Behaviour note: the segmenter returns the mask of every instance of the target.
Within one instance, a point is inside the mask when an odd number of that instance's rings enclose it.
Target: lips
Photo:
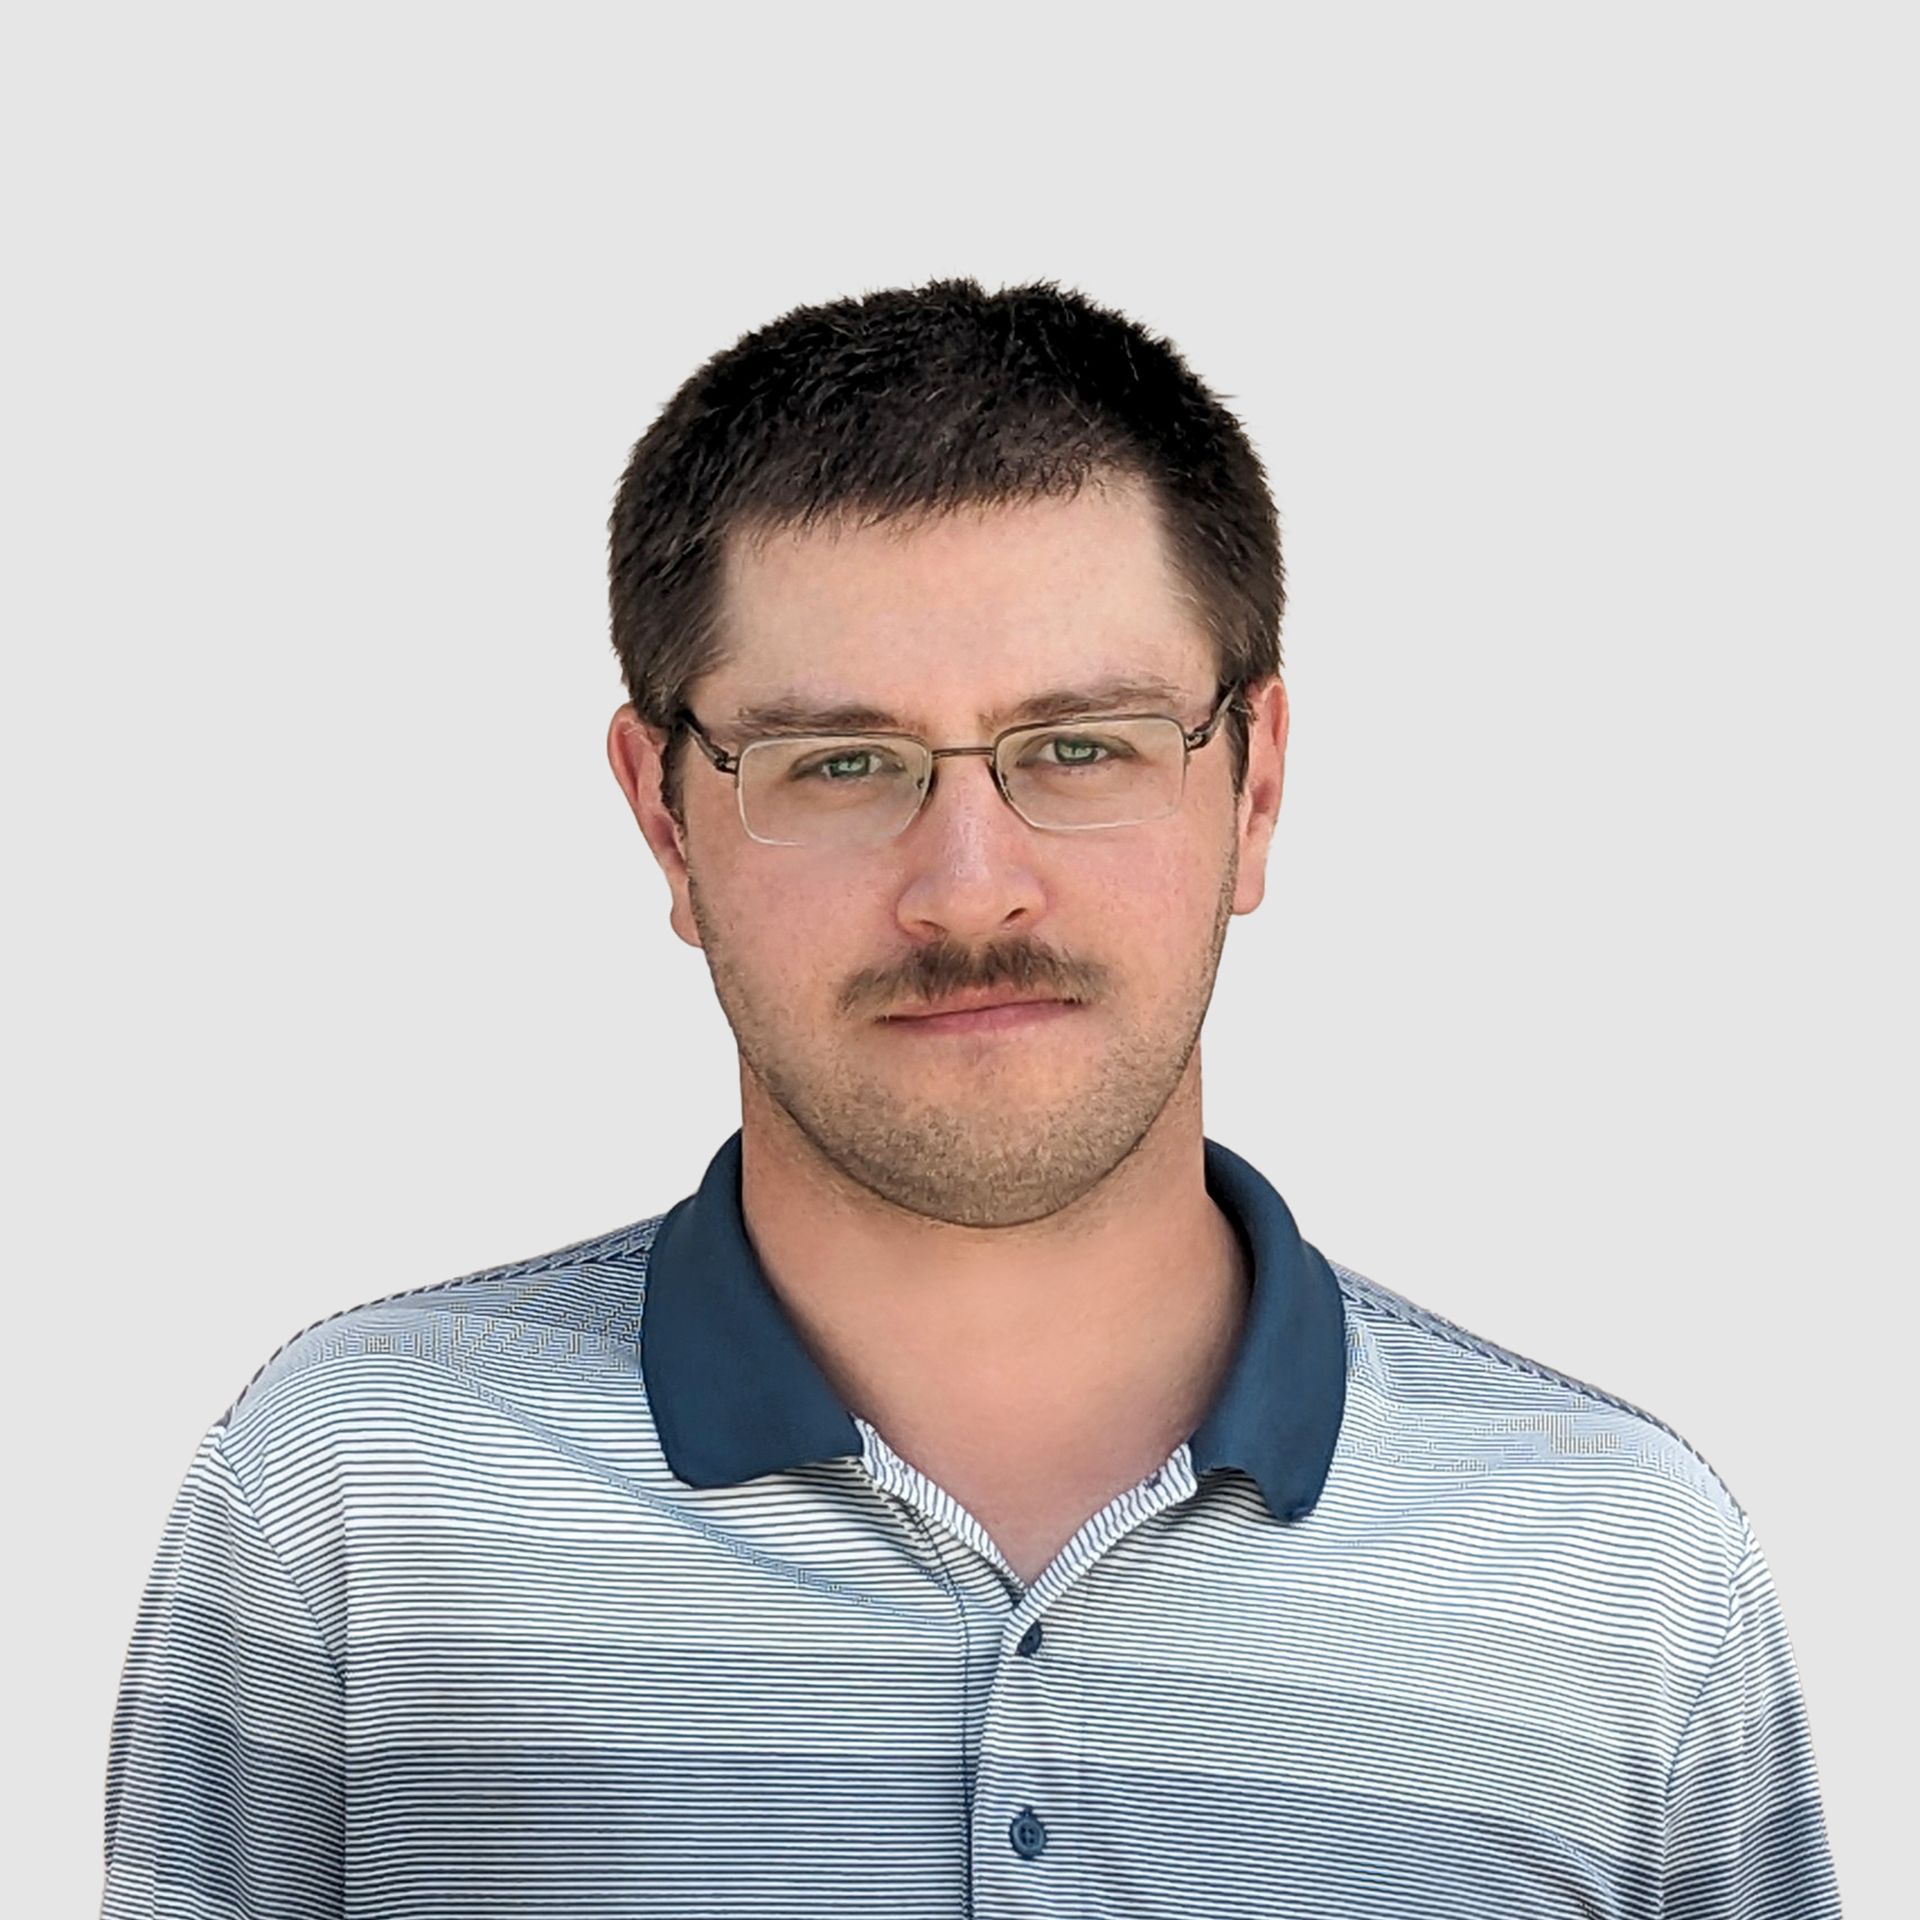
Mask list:
[[[923,1034],[991,1034],[1016,1032],[1064,1017],[1076,1009],[1076,1003],[1056,998],[998,1000],[976,995],[970,1000],[943,1003],[925,1011],[905,1012],[889,1016],[881,1023],[907,1032]]]
[[[996,994],[990,992],[951,998],[935,1003],[899,1010],[885,1017],[896,1019],[928,1018],[952,1014],[977,1012],[999,1007],[1025,1005],[1061,1004],[1061,996],[1039,996]]]

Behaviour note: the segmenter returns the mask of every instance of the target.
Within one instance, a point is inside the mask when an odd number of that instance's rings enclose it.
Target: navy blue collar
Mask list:
[[[741,1203],[741,1132],[737,1130],[713,1157],[697,1191],[665,1214],[649,1255],[640,1342],[643,1379],[667,1463],[680,1481],[698,1488],[732,1485],[808,1463],[861,1455],[861,1438],[767,1281],[745,1231]],[[1206,1189],[1234,1225],[1250,1255],[1254,1286],[1241,1342],[1218,1398],[1189,1441],[1194,1472],[1233,1466],[1253,1476],[1273,1517],[1288,1521],[1309,1512],[1319,1497],[1337,1440],[1346,1396],[1345,1322],[1338,1284],[1323,1256],[1303,1240],[1282,1197],[1251,1164],[1209,1139],[1204,1142]]]

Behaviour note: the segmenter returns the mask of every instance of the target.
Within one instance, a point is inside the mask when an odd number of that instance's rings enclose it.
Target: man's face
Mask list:
[[[674,928],[704,951],[743,1063],[743,1102],[785,1119],[843,1176],[900,1208],[950,1224],[990,1228],[1046,1218],[1090,1190],[1137,1146],[1179,1090],[1198,1098],[1198,1037],[1230,916],[1259,904],[1287,734],[1284,689],[1276,677],[1248,692],[1256,710],[1246,789],[1235,806],[1226,722],[1191,759],[1180,809],[1146,824],[1068,832],[1034,829],[1001,800],[984,757],[943,758],[922,811],[896,839],[848,849],[761,844],[743,831],[733,780],[685,742],[683,843],[658,802],[658,735],[621,708],[608,740],[615,771],[672,886]],[[692,689],[688,703],[710,738],[738,752],[737,709],[778,695],[880,708],[936,746],[986,744],[999,713],[1045,691],[1155,674],[1180,691],[1165,708],[1190,729],[1209,715],[1217,694],[1210,644],[1166,562],[1153,509],[1138,488],[1111,485],[1057,500],[947,515],[912,527],[779,534],[767,546],[731,545],[723,601],[732,657]],[[966,1032],[886,1017],[994,986],[1079,1001],[1026,1023]]]

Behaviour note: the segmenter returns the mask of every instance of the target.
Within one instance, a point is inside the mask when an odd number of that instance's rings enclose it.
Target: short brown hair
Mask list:
[[[609,522],[611,633],[629,698],[641,717],[672,735],[663,780],[666,805],[679,818],[677,727],[690,686],[722,663],[720,586],[726,537],[847,519],[857,524],[1076,493],[1089,478],[1130,477],[1144,483],[1160,515],[1176,569],[1200,608],[1214,646],[1220,686],[1244,687],[1279,670],[1284,587],[1278,520],[1263,467],[1235,416],[1191,371],[1172,343],[1053,281],[988,292],[969,277],[796,308],[713,356],[683,383],[632,450]],[[1236,700],[1228,721],[1236,796],[1246,765],[1246,713]]]

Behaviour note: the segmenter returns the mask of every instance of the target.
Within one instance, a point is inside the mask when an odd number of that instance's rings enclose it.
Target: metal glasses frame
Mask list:
[[[797,843],[761,840],[746,824],[743,790],[738,777],[741,757],[748,747],[766,740],[832,738],[912,741],[927,751],[933,763],[914,809],[888,839],[905,832],[925,806],[937,783],[939,759],[958,756],[987,756],[995,785],[1003,801],[1022,821],[1039,831],[1075,832],[1102,829],[1085,826],[1049,826],[1031,820],[1011,798],[999,762],[999,747],[1009,735],[1118,720],[1165,719],[1180,727],[1183,745],[1182,796],[1184,792],[1187,764],[1193,752],[1208,744],[1243,688],[1239,682],[1226,683],[1209,719],[1189,730],[1173,715],[1158,713],[1090,714],[1043,722],[1025,722],[1003,729],[986,745],[935,747],[917,735],[885,730],[853,730],[843,733],[768,734],[744,743],[738,754],[722,748],[709,737],[689,708],[681,706],[673,723],[674,730],[685,725],[717,771],[734,777],[743,830],[761,844],[786,845]]]

